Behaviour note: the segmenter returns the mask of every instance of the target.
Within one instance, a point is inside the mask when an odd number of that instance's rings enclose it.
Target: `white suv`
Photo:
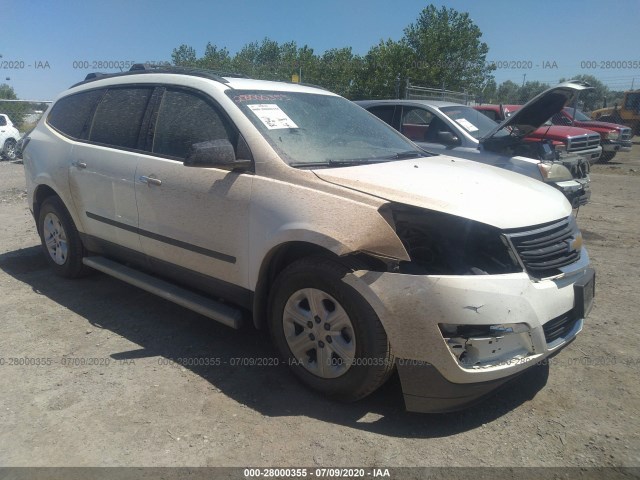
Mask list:
[[[8,115],[4,114],[0,114],[0,157],[9,160],[14,160],[18,154],[16,149],[17,143],[20,138],[20,134],[18,130],[14,125]]]
[[[375,391],[397,367],[408,410],[436,412],[462,408],[567,345],[582,328],[593,299],[595,279],[569,204],[559,191],[525,176],[460,158],[426,154],[386,124],[346,99],[312,86],[253,80],[176,67],[92,77],[62,93],[27,139],[24,156],[29,199],[49,264],[60,276],[77,277],[91,267],[169,299],[237,329],[244,320],[268,330],[283,360],[306,385],[334,398],[354,401]]]

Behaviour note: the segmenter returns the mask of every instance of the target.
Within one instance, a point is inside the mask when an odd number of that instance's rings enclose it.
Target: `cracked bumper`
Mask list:
[[[362,271],[347,275],[344,280],[366,298],[376,311],[385,329],[396,358],[407,410],[425,412],[447,411],[462,408],[482,398],[512,378],[565,347],[582,329],[584,313],[576,303],[575,285],[590,274],[588,253],[583,249],[580,261],[565,273],[564,277],[535,282],[525,273],[500,275],[462,276],[422,276]],[[507,324],[526,324],[526,333],[517,333],[521,338],[516,342],[504,342],[506,348],[488,360],[467,364],[454,354],[441,330],[441,324],[467,326],[481,326]],[[569,312],[579,312],[582,318],[575,318],[570,327],[548,343],[544,333],[547,329]]]

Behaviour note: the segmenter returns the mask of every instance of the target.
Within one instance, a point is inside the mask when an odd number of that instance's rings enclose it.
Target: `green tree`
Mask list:
[[[476,97],[476,101],[480,103],[487,103],[491,104],[496,102],[497,96],[497,84],[494,78],[490,78],[485,84],[480,92]]]
[[[2,102],[1,99],[14,100],[18,100],[16,93],[10,85],[4,83],[0,85],[0,112],[8,115],[11,120],[18,129],[21,129],[24,117],[30,109],[30,104],[23,102]]]
[[[361,61],[361,66],[355,70],[356,76],[353,91],[356,98],[395,98],[397,94],[402,97],[402,90],[408,77],[414,53],[404,41],[396,42],[390,39],[386,41],[380,41],[378,45],[372,47]]]
[[[197,58],[196,57],[196,52],[194,48],[188,45],[182,44],[179,48],[174,49],[171,55],[172,59],[172,63],[177,66],[195,66]]]
[[[196,61],[195,63],[199,68],[203,68],[220,71],[230,71],[232,68],[232,60],[226,47],[221,49],[209,42],[206,46],[204,56]]]
[[[494,103],[511,104],[517,104],[519,101],[519,94],[520,88],[514,81],[507,80],[500,84],[497,90],[496,99]]]
[[[576,80],[586,82],[593,88],[589,90],[582,91],[579,96],[579,102],[582,106],[582,109],[588,112],[595,109],[601,108],[605,102],[612,106],[617,96],[617,92],[612,92],[608,87],[595,77],[591,75],[582,74],[571,77],[571,80]],[[560,83],[570,79],[561,78]],[[618,98],[622,98],[621,94]]]
[[[318,71],[313,83],[316,83],[328,89],[346,97],[352,97],[356,94],[358,86],[357,81],[358,74],[362,66],[362,59],[359,55],[354,55],[350,47],[338,49],[331,49],[325,52],[318,60]]]
[[[530,82],[526,82],[518,91],[518,104],[524,104],[536,96],[549,88],[547,84],[542,83],[538,81],[534,81]]]
[[[407,72],[413,83],[429,87],[443,87],[450,90],[467,90],[479,93],[496,66],[486,64],[488,49],[487,44],[481,41],[482,34],[479,28],[471,19],[468,13],[462,13],[450,8],[443,7],[439,9],[429,4],[420,14],[416,22],[409,25],[404,31],[403,41],[412,51],[413,55],[405,59],[410,61]]]
[[[298,47],[294,41],[281,44],[268,38],[246,44],[232,57],[228,50],[208,43],[203,57],[198,58],[194,49],[186,44],[173,50],[171,57],[174,65],[191,66],[242,73],[255,78],[275,80],[291,80],[292,74],[302,74],[302,81],[322,86],[349,98],[384,97],[394,97],[402,94],[407,80],[422,86],[461,90],[465,89],[471,93],[479,94],[492,77],[491,72],[495,67],[486,64],[487,45],[481,41],[481,32],[466,13],[460,13],[453,9],[437,8],[431,4],[421,12],[415,24],[410,24],[399,41],[389,39],[371,47],[364,57],[354,54],[350,47],[332,49],[319,56],[309,46]]]
[[[6,99],[13,100],[17,99],[17,97],[13,89],[9,84],[3,83],[4,84],[0,84],[0,99]]]

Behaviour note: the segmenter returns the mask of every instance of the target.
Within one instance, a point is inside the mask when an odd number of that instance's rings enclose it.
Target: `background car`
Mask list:
[[[11,160],[16,159],[16,147],[17,143],[20,138],[20,133],[7,114],[0,114],[0,157],[4,159]]]
[[[582,128],[565,124],[553,124],[549,118],[541,126],[533,131],[522,140],[526,141],[535,142],[546,139],[551,141],[559,151],[578,155],[591,164],[595,163],[600,160],[603,150],[599,133],[590,129]],[[496,105],[487,104],[473,107],[495,121],[501,122],[511,117],[514,113],[523,107],[520,105]]]
[[[520,173],[547,183],[562,191],[575,209],[587,203],[591,195],[588,162],[578,156],[564,153],[559,159],[550,140],[524,140],[529,133],[524,125],[518,125],[518,118],[510,120],[512,125],[501,125],[468,106],[450,102],[418,100],[367,100],[355,102],[386,122],[426,150],[477,161]],[[539,116],[538,110],[549,103],[545,99],[559,94],[567,101],[583,88],[579,83],[559,86],[548,90],[528,104],[521,115],[528,115],[532,112]],[[549,116],[556,112],[561,105],[549,112]]]
[[[593,120],[579,110],[571,107],[564,107],[561,111],[555,114],[550,120],[554,125],[571,126],[584,128],[600,134],[601,138],[601,144],[603,151],[601,156],[599,162],[605,163],[614,158],[618,151],[630,151],[632,146],[631,138],[633,137],[631,128],[624,125],[609,122]]]

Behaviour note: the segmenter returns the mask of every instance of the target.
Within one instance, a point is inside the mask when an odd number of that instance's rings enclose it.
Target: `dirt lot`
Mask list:
[[[248,329],[235,331],[99,273],[77,282],[59,279],[47,269],[27,206],[22,164],[0,162],[0,307],[0,466],[256,466],[640,466],[640,330],[638,326],[640,306],[640,142],[637,137],[634,152],[619,155],[611,164],[592,168],[592,203],[580,210],[578,219],[597,273],[597,298],[582,334],[547,367],[539,367],[522,376],[495,397],[474,408],[457,414],[423,415],[404,413],[397,379],[366,400],[350,405],[334,404],[304,389],[284,367],[237,366],[237,359],[275,356],[265,334]],[[217,366],[181,366],[168,360],[183,358],[221,364]]]

